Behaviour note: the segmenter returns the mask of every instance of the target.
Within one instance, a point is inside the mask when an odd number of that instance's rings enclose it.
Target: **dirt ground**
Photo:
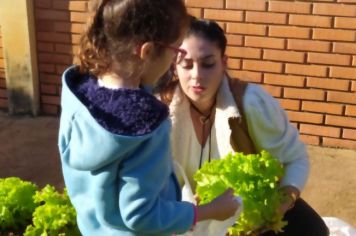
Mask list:
[[[10,117],[4,112],[0,112],[0,178],[15,176],[19,177],[23,179],[35,182],[39,187],[43,187],[47,183],[56,186],[59,191],[64,187],[58,152],[57,145],[57,137],[59,120],[55,117],[38,117],[34,118],[26,116]],[[308,151],[310,155],[311,167],[311,173],[306,187],[301,196],[322,216],[337,217],[356,227],[356,150],[352,150],[328,148],[324,148],[313,146],[309,146]]]

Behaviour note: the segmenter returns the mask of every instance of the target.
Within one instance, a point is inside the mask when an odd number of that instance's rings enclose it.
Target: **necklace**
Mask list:
[[[215,108],[215,101],[214,104],[212,106],[208,115],[205,115],[202,113],[191,103],[191,107],[195,112],[199,114],[199,122],[201,123],[202,127],[202,132],[201,139],[202,141],[200,154],[199,163],[199,170],[201,167],[202,163],[203,151],[205,144],[203,142],[205,131],[205,129],[206,123],[207,125],[210,120],[211,116],[213,112],[212,113],[214,106]],[[209,128],[209,144],[208,142],[209,147],[209,151],[208,162],[212,161],[211,160],[211,135],[212,123]]]

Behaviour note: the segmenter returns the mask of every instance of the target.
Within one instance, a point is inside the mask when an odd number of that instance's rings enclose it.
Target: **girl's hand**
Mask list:
[[[213,219],[218,220],[220,221],[225,220],[234,215],[236,211],[240,205],[236,199],[235,197],[232,189],[227,189],[224,193],[217,197],[211,202],[205,205],[199,206],[198,205],[197,212],[197,221],[199,221],[209,219]]]
[[[280,191],[282,191],[283,195],[285,196],[284,200],[280,206],[278,210],[279,213],[283,215],[289,210],[293,208],[296,200],[297,200],[300,194],[299,190],[296,187],[292,186],[283,186]]]

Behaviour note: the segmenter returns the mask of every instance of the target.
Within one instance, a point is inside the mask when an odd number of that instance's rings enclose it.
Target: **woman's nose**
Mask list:
[[[202,75],[202,71],[200,67],[201,66],[195,65],[192,69],[191,73],[191,77],[194,79],[198,80],[200,79]]]

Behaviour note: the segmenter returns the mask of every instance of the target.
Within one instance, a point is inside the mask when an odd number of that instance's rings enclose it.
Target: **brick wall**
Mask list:
[[[184,0],[192,15],[216,20],[225,29],[228,39],[229,68],[231,75],[252,82],[262,84],[272,95],[278,99],[286,110],[291,121],[300,130],[303,140],[310,144],[335,147],[356,148],[356,0],[272,1],[258,0]],[[79,36],[87,17],[87,0],[34,0],[35,8],[41,99],[42,113],[58,115],[59,111],[60,92],[61,86],[60,76],[65,68],[72,63],[73,53],[77,48]],[[0,102],[3,86],[0,79]],[[1,58],[0,60],[0,78],[1,76]]]
[[[1,26],[0,28],[0,109],[7,109],[8,107],[6,90],[5,71],[4,53],[3,50],[1,32]]]

